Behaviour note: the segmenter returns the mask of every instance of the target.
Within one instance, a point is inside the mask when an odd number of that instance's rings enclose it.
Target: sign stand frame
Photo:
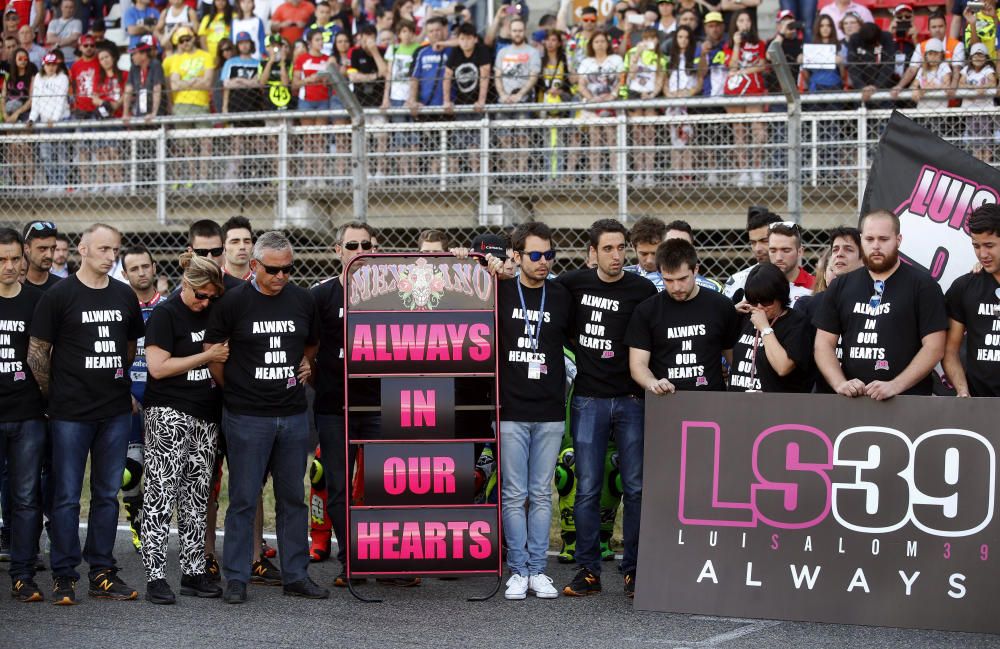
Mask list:
[[[477,310],[488,314],[492,327],[490,342],[492,349],[492,371],[488,373],[379,373],[356,375],[349,372],[349,354],[351,339],[351,284],[357,260],[392,262],[401,259],[456,260],[453,255],[446,253],[381,253],[358,255],[343,271],[344,296],[343,313],[345,459],[350,457],[351,445],[362,448],[367,444],[390,442],[400,444],[453,443],[466,444],[489,443],[494,444],[495,470],[497,479],[496,504],[472,505],[496,511],[496,570],[457,570],[441,571],[448,575],[495,575],[496,581],[490,590],[482,595],[468,597],[466,601],[488,601],[498,593],[502,583],[503,572],[502,527],[502,506],[500,490],[501,458],[499,395],[499,375],[497,298],[497,281],[495,277],[489,278],[492,301],[491,308]],[[412,378],[418,379],[432,377],[469,378],[492,378],[491,403],[478,406],[457,406],[454,410],[492,410],[493,437],[463,437],[427,439],[352,440],[350,433],[351,410],[350,381],[354,379]],[[364,505],[357,506],[352,504],[354,475],[351,461],[345,461],[345,507],[346,511],[345,540],[347,546],[345,572],[348,590],[358,600],[369,603],[383,602],[381,598],[366,597],[355,589],[352,579],[353,574],[351,563],[353,538],[352,527],[352,510],[365,509]],[[383,576],[413,576],[442,574],[433,572],[416,570],[379,573]],[[396,505],[391,509],[414,510],[435,509],[436,505]],[[471,253],[468,259],[473,264],[478,264],[481,254]],[[400,308],[399,313],[413,313],[417,311]],[[360,406],[355,408],[371,411],[370,407]],[[377,576],[370,572],[363,572],[363,576]],[[380,405],[377,410],[384,413],[384,407]],[[468,508],[467,504],[455,506]]]

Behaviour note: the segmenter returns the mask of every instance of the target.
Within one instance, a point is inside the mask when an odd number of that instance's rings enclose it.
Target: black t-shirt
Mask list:
[[[32,285],[22,285],[17,296],[10,298],[0,298],[0,422],[24,421],[41,417],[44,411],[44,402],[40,391],[26,360],[30,336],[32,318],[37,304],[43,295],[42,291]]]
[[[385,79],[380,77],[377,81],[359,82],[354,84],[354,92],[359,102],[362,107],[380,107],[383,98]],[[350,66],[362,74],[370,74],[378,72],[378,67],[374,59],[369,52],[360,47],[354,47],[350,53]]]
[[[813,385],[813,376],[810,369],[812,362],[812,338],[808,318],[797,310],[789,310],[772,324],[774,335],[781,344],[789,358],[795,363],[795,368],[783,378],[771,366],[766,354],[764,338],[759,336],[748,315],[741,319],[740,337],[733,349],[733,364],[730,377],[730,389],[734,391],[792,392],[801,393],[810,392]]]
[[[871,309],[870,300],[874,294],[874,282],[866,268],[861,268],[835,279],[828,289],[813,322],[817,329],[841,336],[843,349],[842,368],[847,379],[857,378],[866,383],[877,380],[890,381],[900,374],[920,350],[922,337],[946,329],[948,325],[944,297],[939,286],[929,275],[906,264],[902,264],[885,282],[884,292],[877,310]],[[931,395],[932,382],[929,375],[903,394]]]
[[[24,284],[29,284],[33,287],[43,291],[47,291],[60,281],[63,279],[50,273],[49,273],[44,283],[42,284],[35,284],[26,279]]]
[[[692,299],[677,303],[667,292],[659,293],[646,300],[635,309],[629,324],[625,339],[628,346],[651,352],[649,368],[657,378],[666,378],[679,390],[705,390],[724,391],[726,387],[723,378],[721,364],[722,351],[733,348],[738,335],[739,320],[731,300],[719,293],[700,288]]]
[[[568,343],[572,306],[570,294],[564,287],[547,279],[544,284],[545,300],[544,310],[540,308],[543,288],[528,288],[520,284],[519,278],[499,282],[497,293],[499,330],[501,419],[510,421],[541,422],[561,421],[565,419],[565,365],[563,347]],[[527,314],[523,313],[518,286],[523,294]],[[540,330],[536,329],[540,310],[544,311]],[[533,348],[532,340],[539,335],[537,351]],[[537,378],[531,378],[532,369],[537,364]]]
[[[991,397],[1000,396],[1000,320],[1000,287],[993,275],[987,272],[965,274],[956,279],[946,294],[947,313],[950,318],[964,325],[966,329],[965,345],[966,349],[966,375],[971,397]]]
[[[92,421],[131,412],[130,378],[127,355],[129,343],[143,336],[144,330],[142,314],[134,293],[128,284],[109,278],[107,287],[99,289],[88,288],[73,274],[46,292],[38,304],[31,325],[31,336],[52,343],[48,413],[53,420]]]
[[[454,104],[459,105],[473,105],[479,100],[480,84],[482,83],[480,71],[481,66],[491,64],[492,60],[489,48],[477,42],[471,56],[467,56],[460,47],[453,47],[445,65],[453,71]],[[488,78],[485,83],[491,83]]]
[[[583,269],[559,276],[556,281],[566,287],[571,294],[575,310],[571,333],[577,368],[574,390],[574,395],[604,398],[632,395],[642,397],[644,390],[631,379],[628,360],[628,349],[624,341],[629,321],[634,310],[640,303],[657,294],[656,288],[649,280],[634,273],[623,272],[620,280],[613,282],[604,282],[598,277],[596,269]]]
[[[313,406],[314,414],[342,414],[344,403],[344,374],[345,370],[343,350],[344,304],[344,290],[339,278],[331,278],[311,288],[311,292],[316,302],[320,323],[319,348],[316,358],[316,373],[313,378],[316,395]],[[380,403],[380,379],[351,379],[351,405],[376,405]]]
[[[309,291],[293,284],[287,284],[278,295],[270,296],[260,293],[251,282],[241,282],[240,286],[227,291],[212,309],[204,342],[211,344],[229,340],[230,356],[224,367],[224,402],[227,409],[237,414],[270,417],[288,416],[304,412],[307,407],[305,392],[297,377],[299,367],[306,347],[318,343],[319,323],[315,302]]]
[[[221,414],[221,394],[209,373],[207,365],[202,365],[181,375],[158,379],[149,374],[144,397],[144,407],[168,407],[207,421],[218,421]],[[155,346],[169,353],[174,359],[197,355],[203,351],[203,341],[210,314],[210,309],[197,313],[188,308],[179,296],[174,296],[158,305],[152,312],[146,325],[145,347]]]
[[[808,344],[811,355],[814,348],[816,331],[813,321],[826,294],[825,291],[801,297],[794,303],[793,309],[802,313],[806,316],[806,322],[808,329]],[[816,367],[814,362],[810,362],[810,369],[814,382],[814,391],[818,393],[832,393],[832,390]],[[842,359],[843,350],[838,341],[836,352],[838,360]]]

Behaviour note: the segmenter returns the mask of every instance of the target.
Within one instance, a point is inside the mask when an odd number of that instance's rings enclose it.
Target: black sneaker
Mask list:
[[[348,580],[346,574],[346,570],[342,569],[335,579],[333,584],[335,587],[344,588],[348,586]],[[366,578],[352,578],[350,581],[352,585],[358,585],[366,583]]]
[[[39,602],[44,600],[44,596],[32,578],[25,578],[23,579],[15,579],[12,584],[11,591],[12,598],[22,602]]]
[[[252,563],[250,583],[277,586],[282,584],[281,574],[278,568],[273,565],[267,558],[262,557],[259,561]]]
[[[147,588],[145,596],[146,600],[154,604],[167,605],[175,604],[176,598],[169,585],[165,579],[160,578],[147,583]]]
[[[137,591],[129,586],[117,576],[117,571],[113,569],[106,569],[97,573],[90,579],[89,596],[96,598],[124,601],[137,599],[138,595]]]
[[[54,580],[53,595],[53,604],[58,605],[73,605],[77,603],[75,591],[75,583],[77,582],[70,577],[56,577]]]
[[[241,604],[247,602],[247,583],[240,581],[227,581],[225,592],[223,597],[225,602],[229,604]]]
[[[594,595],[600,593],[602,589],[600,577],[586,568],[581,568],[576,574],[573,579],[563,590],[564,595],[571,596],[583,596]]]
[[[182,575],[180,593],[183,596],[194,596],[204,598],[216,598],[221,597],[223,593],[223,589],[217,584],[216,584],[206,573],[194,575]]]
[[[624,577],[624,590],[626,597],[630,598],[634,598],[636,576],[635,571],[631,571],[626,573]]]
[[[205,556],[205,573],[211,581],[217,583],[221,582],[221,572],[219,564],[214,554],[210,553]]]
[[[0,562],[11,562],[11,532],[7,529],[0,533]]]
[[[293,596],[314,599],[325,599],[329,597],[330,593],[328,589],[320,587],[308,577],[299,581],[284,585],[283,590],[283,594],[287,596]]]

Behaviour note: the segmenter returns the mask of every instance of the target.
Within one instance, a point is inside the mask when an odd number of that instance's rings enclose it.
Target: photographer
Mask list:
[[[153,35],[159,21],[160,12],[150,6],[150,0],[135,0],[132,6],[126,10],[123,19],[123,23],[129,36],[129,49],[135,48],[139,43],[142,37],[146,35]]]
[[[894,81],[899,81],[904,75],[907,61],[911,59],[916,50],[918,34],[913,22],[913,8],[907,4],[899,4],[892,11],[892,19],[889,25],[888,32],[892,35],[895,45],[893,75]]]
[[[793,79],[799,79],[799,69],[803,59],[803,42],[802,31],[804,27],[803,23],[796,20],[795,15],[789,10],[781,10],[777,16],[777,23],[776,34],[771,42],[779,43],[783,51],[785,58],[791,69]],[[765,76],[768,91],[773,93],[781,91],[775,72],[769,69]],[[776,107],[772,106],[772,110]]]

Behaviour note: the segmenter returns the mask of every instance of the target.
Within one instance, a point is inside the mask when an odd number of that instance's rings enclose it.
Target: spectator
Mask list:
[[[603,30],[595,33],[587,42],[587,57],[581,62],[577,71],[578,79],[577,83],[584,101],[592,103],[614,101],[617,96],[618,83],[624,70],[624,65],[621,57],[611,53],[611,44],[609,36]],[[591,175],[589,180],[593,184],[601,184],[603,149],[608,149],[610,158],[610,169],[617,168],[615,126],[593,125],[587,128],[590,147],[588,155]],[[598,119],[615,116],[615,110],[608,108],[581,111],[581,117],[587,123]]]
[[[951,77],[952,73],[950,64],[944,61],[944,44],[938,39],[932,38],[925,44],[921,66],[911,85],[913,92],[913,99],[921,109],[941,110],[947,107],[948,102],[947,98],[939,98],[923,99],[923,91],[927,90],[934,91],[947,89],[951,87]]]
[[[17,16],[17,20],[16,29],[26,25],[30,26],[34,30],[40,29],[43,25],[46,16],[46,12],[44,4],[42,0],[8,0],[5,10],[6,13],[10,13]]]
[[[250,35],[254,48],[254,53],[261,53],[265,52],[267,30],[264,21],[254,13],[255,5],[255,0],[239,0],[230,29],[230,33],[237,36],[244,32]]]
[[[832,69],[804,67],[802,72],[808,92],[838,91],[843,89],[842,73],[843,67],[843,59],[839,52],[839,48],[836,35],[837,31],[833,20],[829,15],[821,14],[816,21],[811,41],[814,45],[825,45],[837,48],[836,67]],[[836,107],[828,107],[827,110],[836,110]],[[813,107],[808,109],[819,110]]]
[[[287,0],[276,9],[271,17],[271,31],[280,33],[284,40],[289,43],[294,43],[300,40],[315,10],[315,6],[308,0]]]
[[[215,58],[215,65],[213,70],[211,86],[212,90],[211,95],[211,101],[212,111],[217,113],[222,112],[223,96],[223,81],[221,73],[222,69],[226,62],[236,56],[236,49],[231,40],[227,37],[219,41],[217,45],[217,54]]]
[[[444,75],[445,65],[449,50],[440,46],[446,35],[447,24],[444,18],[434,16],[426,21],[424,32],[427,41],[414,55],[413,67],[408,106],[418,121],[436,121],[438,117],[425,116],[421,117],[417,114],[423,106],[443,106],[443,91],[442,82]]]
[[[60,48],[68,65],[72,64],[75,58],[75,46],[83,30],[81,21],[75,18],[76,5],[74,0],[64,0],[59,4],[61,15],[52,19],[49,23],[46,34],[46,46],[51,49],[56,47]]]
[[[963,16],[967,25],[964,32],[964,42],[966,50],[971,50],[971,46],[979,41],[987,47],[988,58],[992,61],[997,61],[997,32],[998,22],[996,6],[996,0],[983,0],[983,8],[977,12],[967,6],[963,12]]]
[[[621,28],[604,26],[611,43],[613,53],[623,56],[630,49],[638,45],[642,38],[641,34],[644,27],[644,17],[635,7],[627,7],[624,14],[625,18],[621,23]]]
[[[541,62],[538,50],[526,42],[526,26],[523,19],[516,17],[508,23],[512,43],[498,51],[494,66],[495,86],[499,103],[508,105],[531,103],[535,97],[534,90],[541,68]],[[505,129],[500,134],[500,147],[509,151],[528,148],[529,139],[527,129],[518,129],[516,133],[509,129]],[[515,154],[501,156],[502,171],[507,174],[515,173],[522,177],[528,170],[528,155]],[[529,119],[532,115],[528,112],[503,113],[501,119]]]
[[[762,0],[722,0],[719,6],[722,12],[723,18],[726,23],[731,26],[735,16],[742,12],[748,13],[752,24],[746,31],[752,31],[755,33],[759,33],[757,14],[757,8],[761,3]]]
[[[150,0],[133,0],[134,4],[126,9],[123,18],[123,24],[129,36],[129,41],[128,45],[130,49],[136,46],[143,35],[154,35],[160,19],[160,12],[150,6]]]
[[[173,116],[195,116],[208,115],[210,108],[214,59],[209,53],[197,47],[194,31],[187,27],[178,27],[171,38],[176,51],[163,61],[163,70],[169,88]],[[190,189],[195,178],[208,179],[208,166],[211,149],[211,139],[200,138],[200,159],[197,163],[188,162],[186,172],[189,179],[183,184]],[[175,156],[189,159],[194,156],[194,143],[187,138],[176,142],[179,149]],[[204,121],[195,121],[179,127],[198,128],[211,128],[211,123]],[[182,177],[183,171],[173,177]]]
[[[893,9],[892,16],[888,29],[895,43],[895,48],[893,74],[894,81],[898,81],[906,72],[906,62],[910,60],[915,52],[918,35],[913,22],[913,8],[907,4],[900,4]]]
[[[421,29],[417,24],[412,12],[413,8],[413,4],[412,0],[395,0],[392,5],[392,17],[394,29],[398,29],[399,22],[406,20],[414,23],[414,35],[420,34]]]
[[[455,104],[462,106],[472,106],[476,113],[460,113],[454,117],[459,121],[479,121],[486,104],[491,77],[491,54],[489,48],[478,42],[478,38],[474,25],[467,23],[462,23],[457,30],[458,47],[452,48],[447,60],[443,85],[444,109],[451,113]],[[467,158],[469,171],[476,176],[479,172],[479,135],[477,130],[456,132],[456,148],[471,150]]]
[[[444,231],[433,229],[428,229],[420,232],[417,239],[418,251],[422,253],[427,252],[446,252],[451,248],[449,236]]]
[[[253,37],[249,32],[239,32],[236,38],[237,55],[227,60],[223,66],[220,77],[223,87],[222,113],[235,113],[258,112],[264,110],[262,87],[260,78],[261,62],[255,55],[255,47]],[[245,177],[240,168],[243,160],[257,160],[261,153],[257,138],[239,135],[232,139],[232,156],[227,166],[226,178],[234,180]],[[264,126],[263,121],[239,121],[234,124],[239,128],[260,127]]]
[[[173,53],[172,37],[175,30],[183,26],[195,31],[198,22],[195,10],[186,4],[184,0],[169,0],[169,5],[160,15],[155,32],[157,40],[163,45],[165,53]]]
[[[620,93],[626,98],[632,100],[650,100],[662,94],[664,88],[665,72],[668,58],[659,52],[659,31],[654,27],[647,27],[642,32],[642,39],[637,45],[626,52],[623,64],[625,71]],[[638,149],[633,154],[632,168],[636,173],[632,180],[636,186],[652,186],[656,183],[653,173],[655,166],[655,125],[651,123],[640,123],[632,126],[632,145]],[[656,117],[658,110],[651,108],[629,109],[628,114],[633,117]],[[686,62],[693,65],[693,45],[688,31],[688,43],[691,47],[691,55]],[[671,2],[661,2],[658,6],[672,6]]]
[[[233,21],[233,9],[228,0],[213,0],[210,8],[201,20],[198,31],[201,47],[205,50],[214,58],[218,57],[220,44],[223,39],[229,39],[230,43],[233,36],[231,29]]]
[[[678,26],[685,26],[692,30],[695,40],[704,39],[705,35],[702,22],[702,14],[697,10],[693,8],[684,8],[679,11],[677,21]],[[666,39],[663,46],[667,45]],[[721,24],[721,14],[719,14],[720,19]]]
[[[803,60],[803,37],[799,34],[803,24],[796,21],[796,16],[788,10],[782,10],[778,15],[776,33],[772,41],[780,44],[786,61],[791,71],[793,80],[798,81],[800,66]],[[768,88],[770,92],[781,92],[776,74],[771,70],[767,74]]]
[[[966,118],[966,125],[963,141],[978,159],[988,163],[992,160],[990,143],[994,132],[994,106],[991,96],[998,85],[996,71],[992,63],[988,58],[988,50],[985,44],[980,42],[972,45],[968,65],[961,71],[959,88],[976,89],[979,98],[967,98],[962,101],[963,108],[979,109],[979,113]]]
[[[547,30],[542,42],[541,67],[539,81],[536,85],[537,92],[536,101],[540,103],[561,103],[572,98],[569,66],[563,40],[563,33],[555,28]],[[555,115],[561,114],[556,111]]]
[[[677,20],[674,14],[675,10],[674,0],[657,0],[656,7],[658,13],[658,17],[653,26],[664,37],[675,32],[678,26]]]
[[[730,44],[725,48],[726,60],[729,70],[724,93],[728,96],[752,96],[766,94],[763,75],[767,67],[765,45],[757,34],[751,12],[744,10],[735,13],[731,19],[729,33]],[[739,170],[737,186],[763,186],[765,181],[762,169],[763,147],[767,142],[767,123],[755,119],[751,123],[753,151],[748,153],[747,122],[732,122],[732,129],[736,151],[736,163]],[[759,104],[726,106],[726,112],[732,114],[762,113],[763,106]]]
[[[0,98],[0,116],[3,122],[10,124],[21,122],[27,122],[31,106],[31,81],[37,73],[37,67],[30,61],[28,53],[22,48],[18,47],[14,51],[12,63],[0,73],[3,82],[0,90],[3,94]],[[26,159],[21,156],[15,154],[13,159]],[[19,144],[13,146],[22,151]],[[31,158],[29,153],[27,160]]]
[[[123,119],[127,122],[133,117],[141,118],[147,123],[159,114],[162,105],[165,79],[162,65],[154,55],[156,42],[154,38],[145,36],[131,52],[132,64],[130,68],[123,105]]]
[[[841,24],[848,14],[854,14],[860,24],[869,23],[874,23],[874,18],[870,11],[865,5],[859,4],[853,0],[833,0],[835,1],[825,6],[820,10],[820,14],[830,16],[838,27],[837,33],[838,39],[844,40],[848,36],[844,31]]]
[[[804,30],[814,25],[817,7],[817,0],[780,0],[781,10],[778,15],[778,21],[780,24],[782,14],[787,13],[801,20],[800,25],[805,26],[799,28],[803,30],[803,39],[809,40],[809,34]]]
[[[96,33],[98,24],[104,22],[104,18],[110,10],[116,0],[80,0],[77,13],[81,20],[83,32]],[[162,3],[162,0],[157,1]]]
[[[4,12],[3,29],[3,34],[4,38],[12,37],[16,39],[19,28],[21,24],[21,19],[19,14],[12,6],[8,6]]]
[[[811,294],[815,283],[815,277],[802,268],[802,259],[804,255],[802,240],[801,228],[793,222],[777,222],[769,224],[768,243],[769,262],[780,269],[785,276],[790,286],[790,302],[793,306],[798,299]]]
[[[890,88],[892,84],[893,63],[895,51],[895,44],[890,34],[883,32],[875,23],[864,23],[858,32],[849,39],[847,44],[848,54],[847,67],[851,85],[855,89],[861,89],[863,101],[868,102],[875,90]]]
[[[668,57],[666,95],[672,98],[684,98],[695,96],[698,92],[697,54],[692,29],[682,25],[675,32]],[[694,137],[694,129],[691,123],[684,124],[671,124],[670,131],[671,153],[671,169],[675,175],[680,173],[679,180],[683,183],[692,182],[694,167],[693,155],[688,146]],[[667,109],[667,115],[679,116],[687,114],[687,107],[672,107]]]
[[[333,55],[334,47],[334,43],[336,35],[344,31],[341,24],[333,20],[331,7],[329,3],[324,0],[322,0],[316,4],[315,15],[315,21],[307,27],[309,33],[318,31],[322,33],[324,37],[323,53],[329,56]]]
[[[28,124],[44,124],[51,130],[57,123],[70,118],[69,107],[66,101],[69,91],[69,79],[59,66],[59,59],[55,54],[50,52],[42,60],[42,69],[31,85],[31,113],[28,117]],[[69,172],[69,147],[66,142],[48,140],[38,144],[38,157],[45,172],[45,178],[48,183],[47,193],[52,193],[67,189],[66,183]]]
[[[294,109],[295,105],[295,98],[291,91],[291,81],[293,73],[293,64],[290,45],[283,40],[279,34],[273,34],[267,38],[269,48],[259,76],[260,80],[267,88],[267,109],[278,111]]]
[[[119,69],[116,56],[109,50],[103,49],[98,52],[99,67],[95,89],[98,104],[97,111],[101,119],[121,118],[122,114],[127,75]],[[96,153],[98,164],[98,177],[107,183],[98,190],[106,189],[112,193],[121,193],[125,191],[123,166],[119,162],[119,141],[109,138],[98,145]]]
[[[839,23],[835,23],[838,33],[842,33],[845,35],[840,38],[840,55],[845,64],[848,58],[848,44],[850,37],[858,33],[863,23],[859,15],[852,11],[847,13]],[[850,87],[845,67],[845,72],[844,79],[848,81],[847,85]]]
[[[698,80],[697,85],[702,95],[709,97],[721,97],[724,93],[728,75],[728,67],[726,59],[726,51],[728,44],[725,28],[721,13],[714,11],[706,13],[704,20],[704,41],[699,44],[696,50],[696,56],[698,67]],[[709,145],[704,152],[704,163],[708,171],[706,183],[713,186],[719,184],[718,168],[714,146]],[[716,106],[709,107],[692,107],[689,112],[694,115],[703,114],[719,114],[724,112],[724,108]]]
[[[414,57],[421,45],[415,41],[415,27],[412,21],[404,20],[396,25],[396,34],[398,42],[387,49],[385,58],[390,70],[382,101],[382,108],[399,108],[409,104],[411,81]],[[412,156],[408,154],[416,145],[412,134],[404,132],[393,134],[393,148],[401,153],[396,157],[397,173],[401,176],[409,176],[412,168]],[[391,122],[400,123],[410,121],[407,115],[392,115]]]
[[[389,70],[383,55],[376,42],[377,32],[374,25],[366,24],[359,28],[356,45],[349,51],[348,77],[354,88],[354,93],[360,105],[365,108],[376,108],[380,106],[384,93],[384,88]],[[380,123],[374,115],[377,120],[371,123]]]
[[[331,58],[336,64],[341,74],[345,79],[349,78],[351,66],[351,58],[350,53],[353,45],[350,33],[342,31],[334,35],[334,51]],[[350,133],[335,133],[334,138],[336,153],[334,157],[334,174],[337,178],[337,182],[347,182],[347,176],[350,158]],[[335,87],[330,88],[330,110],[338,111],[340,114],[333,116],[333,125],[346,125],[351,122],[345,111],[345,107],[342,100]]]
[[[326,111],[330,109],[331,97],[329,76],[326,71],[330,57],[322,53],[323,42],[323,32],[311,32],[308,36],[308,51],[297,58],[294,65],[293,90],[298,93],[298,109],[304,111]],[[306,134],[304,138],[304,150],[309,157],[304,163],[303,175],[310,178],[305,181],[307,187],[320,185],[319,177],[323,175],[324,160],[323,155],[325,136],[321,134]],[[300,118],[300,124],[307,126],[320,126],[329,123],[326,116]]]
[[[119,49],[117,44],[111,41],[106,38],[106,25],[104,19],[98,19],[93,21],[90,31],[95,40],[95,47],[97,50],[104,49],[114,52],[117,57]]]
[[[947,24],[944,14],[935,12],[929,18],[928,23],[930,37],[919,44],[915,49],[910,59],[910,63],[901,79],[892,89],[894,99],[898,94],[899,90],[910,86],[922,65],[927,46],[933,40],[938,39],[944,46],[944,60],[950,67],[952,72],[950,88],[955,88],[958,84],[961,70],[964,66],[966,57],[964,44],[960,41],[947,35]]]
[[[9,70],[14,58],[14,52],[19,46],[16,35],[6,36],[5,34],[2,39],[2,49],[0,49],[0,75],[6,75]]]
[[[32,27],[26,25],[19,28],[17,33],[18,43],[21,48],[28,52],[30,61],[37,67],[41,68],[42,64],[42,60],[46,53],[46,49],[35,42],[35,33]]]
[[[52,265],[50,269],[50,273],[58,277],[65,278],[71,273],[76,272],[75,263],[69,260],[69,251],[70,241],[66,234],[59,232],[56,236],[56,247],[53,256]]]
[[[588,6],[583,7],[580,12],[580,24],[578,28],[571,31],[567,18],[572,8],[571,0],[563,0],[557,18],[557,29],[571,34],[566,44],[571,73],[576,74],[581,62],[588,56],[587,52],[589,40],[595,33],[598,17],[598,12],[594,7]],[[606,41],[609,36],[605,35]]]

